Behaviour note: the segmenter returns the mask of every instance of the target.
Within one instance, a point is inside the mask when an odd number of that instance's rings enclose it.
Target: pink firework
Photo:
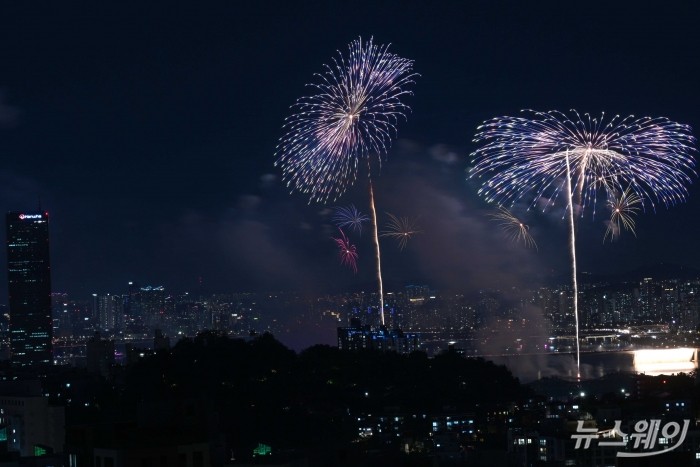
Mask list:
[[[341,264],[350,267],[354,273],[357,273],[357,262],[358,256],[355,245],[351,244],[349,240],[342,229],[338,229],[341,236],[340,238],[332,237],[339,249],[339,255]]]

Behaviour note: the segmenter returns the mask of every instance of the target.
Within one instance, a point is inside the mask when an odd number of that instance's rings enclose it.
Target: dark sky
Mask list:
[[[370,237],[355,238],[360,254],[360,271],[357,276],[337,264],[327,206],[309,205],[303,195],[287,193],[273,165],[275,146],[291,104],[309,90],[305,86],[338,51],[359,36],[391,45],[392,52],[414,60],[419,78],[407,103],[413,108],[376,182],[379,213],[420,216],[422,231],[402,254],[390,241],[384,241],[386,280],[391,288],[415,281],[453,289],[522,284],[567,269],[566,229],[558,214],[541,215],[530,220],[540,250],[530,251],[504,241],[465,174],[476,125],[492,116],[516,114],[522,108],[662,116],[699,128],[699,2],[533,2],[322,1],[232,2],[55,2],[49,6],[6,1],[0,9],[0,208],[7,210],[30,210],[41,204],[51,215],[53,288],[79,297],[94,292],[122,293],[129,279],[181,291],[193,289],[199,276],[211,291],[294,288],[317,292],[373,287]],[[623,271],[662,261],[700,268],[699,234],[700,191],[694,183],[688,203],[638,217],[638,238],[626,234],[617,244],[603,244],[604,219],[587,217],[579,222],[581,269],[602,273]],[[367,212],[366,182],[361,178],[338,204],[353,203]]]

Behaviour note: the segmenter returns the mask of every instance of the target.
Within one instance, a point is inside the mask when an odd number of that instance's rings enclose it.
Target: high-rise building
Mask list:
[[[657,322],[659,318],[659,309],[658,305],[660,293],[660,286],[651,278],[645,278],[640,282],[639,289],[639,318],[644,322]]]
[[[120,324],[123,316],[124,300],[121,296],[108,294],[104,295],[93,294],[93,306],[94,330],[111,332],[118,328],[118,324]]]
[[[165,290],[163,286],[158,286],[154,287],[150,286],[140,288],[140,306],[143,322],[150,328],[158,327],[159,326],[164,313],[165,297]]]
[[[131,332],[141,329],[142,325],[141,324],[140,295],[140,286],[131,280],[128,284],[128,289],[123,298],[123,327],[127,330]]]
[[[102,339],[100,332],[95,332],[94,336],[86,342],[87,370],[92,373],[101,375],[106,378],[110,376],[115,360],[115,345],[114,340]]]
[[[52,360],[52,324],[48,213],[44,212],[9,212],[6,217],[7,229],[8,288],[9,295],[11,360],[13,365],[20,367],[32,367],[51,364]]]

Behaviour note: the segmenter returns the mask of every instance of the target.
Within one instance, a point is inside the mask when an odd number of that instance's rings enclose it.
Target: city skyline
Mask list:
[[[600,16],[551,3],[512,6],[509,10],[484,4],[452,5],[433,10],[416,2],[402,6],[364,4],[374,15],[341,10],[340,5],[291,7],[273,1],[268,6],[222,6],[216,11],[172,9],[165,14],[157,7],[143,6],[136,18],[128,7],[103,6],[51,8],[39,11],[19,5],[9,7],[2,28],[10,45],[3,58],[11,65],[0,78],[0,149],[4,163],[0,206],[7,211],[42,206],[52,214],[52,260],[55,289],[79,296],[110,291],[111,285],[136,280],[182,291],[194,289],[200,278],[211,291],[296,289],[316,293],[369,288],[374,275],[369,236],[355,237],[359,258],[357,275],[336,265],[330,207],[354,204],[367,214],[365,189],[354,190],[329,206],[309,205],[302,195],[289,195],[272,163],[283,120],[311,77],[334,53],[359,36],[390,44],[393,52],[412,59],[420,76],[407,103],[412,109],[377,179],[379,225],[387,223],[386,213],[420,217],[422,232],[403,251],[382,238],[384,280],[388,290],[412,281],[432,283],[439,289],[479,288],[498,283],[520,286],[567,271],[565,228],[559,205],[543,214],[514,210],[529,226],[539,250],[531,251],[506,241],[488,216],[493,210],[477,197],[477,185],[465,178],[477,125],[490,117],[516,114],[523,108],[663,116],[698,128],[697,66],[690,59],[699,34],[692,25],[698,5],[663,5],[654,10],[612,5]],[[636,237],[625,231],[617,242],[604,244],[606,214],[579,218],[581,270],[598,274],[620,273],[664,262],[700,269],[700,253],[691,247],[700,230],[693,218],[700,206],[700,194],[693,183],[687,204],[638,213]]]
[[[129,284],[129,292],[95,294],[89,299],[53,293],[54,334],[59,337],[58,342],[80,342],[99,331],[103,337],[129,341],[150,340],[154,332],[160,331],[175,341],[210,330],[240,337],[269,332],[290,348],[301,351],[317,344],[335,345],[336,328],[346,326],[356,320],[374,330],[380,329],[377,292],[367,291],[312,296],[297,292],[238,293],[178,293],[158,287]],[[556,345],[557,351],[569,352],[574,333],[570,284],[515,289],[484,289],[470,294],[436,290],[427,284],[417,284],[386,291],[386,329],[420,333],[423,349],[431,355],[444,349],[447,342],[469,338],[468,351],[470,355],[533,354],[551,353],[555,347],[547,348],[547,339],[562,339],[567,345]],[[700,275],[676,277],[668,275],[606,282],[582,281],[579,296],[585,352],[598,351],[600,333],[624,344],[608,346],[607,350],[629,350],[631,334],[642,334],[636,345],[655,346],[694,342],[697,329],[700,325],[700,309],[696,298],[700,290]],[[658,335],[652,340],[643,337],[649,333]]]

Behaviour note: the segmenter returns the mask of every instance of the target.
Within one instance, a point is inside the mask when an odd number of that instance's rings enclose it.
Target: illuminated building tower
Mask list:
[[[110,332],[115,330],[120,319],[119,317],[123,315],[123,299],[121,296],[108,294],[102,295],[93,294],[94,297],[93,312],[96,330]]]
[[[128,284],[128,289],[127,294],[124,295],[123,300],[123,327],[129,331],[134,331],[140,328],[141,321],[140,302],[140,288],[137,283],[130,281]]]
[[[51,364],[52,360],[52,333],[51,298],[49,242],[48,213],[9,212],[6,217],[7,225],[8,290],[9,294],[11,359],[12,364],[19,367],[34,367]]]
[[[149,328],[158,327],[165,311],[165,291],[163,286],[152,287],[150,286],[140,288],[140,305],[143,323]]]
[[[658,309],[659,301],[658,297],[660,296],[658,284],[654,282],[652,278],[645,278],[640,282],[639,293],[639,310],[640,318],[645,322],[657,322],[660,314]]]

